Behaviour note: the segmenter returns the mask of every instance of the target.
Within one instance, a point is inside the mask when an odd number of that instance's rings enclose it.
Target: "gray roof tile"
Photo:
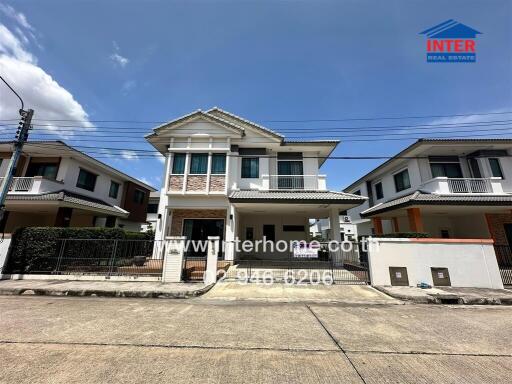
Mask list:
[[[301,201],[322,202],[326,201],[331,202],[335,201],[344,202],[352,202],[358,204],[363,203],[366,199],[365,197],[341,192],[329,191],[314,191],[310,190],[298,191],[289,191],[273,190],[269,191],[249,190],[242,190],[238,191],[234,191],[230,194],[229,199],[235,201],[254,201],[265,200],[294,201]]]

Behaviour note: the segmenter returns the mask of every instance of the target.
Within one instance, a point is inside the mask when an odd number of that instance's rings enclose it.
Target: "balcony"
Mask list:
[[[326,190],[326,175],[263,175],[263,189],[278,190]]]
[[[9,193],[17,193],[36,194],[56,191],[62,188],[62,182],[50,179],[47,179],[40,176],[33,177],[14,177],[9,188]],[[5,177],[0,177],[0,185],[3,181]]]
[[[502,183],[502,179],[498,177],[486,178],[456,178],[438,177],[428,181],[422,185],[419,189],[428,193],[445,194],[504,194]]]

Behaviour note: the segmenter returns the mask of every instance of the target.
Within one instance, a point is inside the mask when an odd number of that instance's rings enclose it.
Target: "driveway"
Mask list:
[[[302,284],[304,285],[277,283],[273,284],[255,283],[242,283],[234,281],[232,282],[226,281],[217,283],[213,288],[201,297],[202,300],[243,300],[277,302],[296,302],[362,304],[402,304],[402,302],[391,297],[367,285],[346,285]]]
[[[507,382],[512,374],[512,308],[500,306],[362,305],[277,303],[240,301],[168,300],[145,299],[29,297],[0,297],[1,312],[0,351],[2,358],[0,373],[3,382],[32,383],[93,383],[116,382],[151,383],[171,382],[188,383],[397,383],[484,383]]]

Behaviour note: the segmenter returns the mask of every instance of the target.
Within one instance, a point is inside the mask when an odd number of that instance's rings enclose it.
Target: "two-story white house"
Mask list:
[[[343,190],[354,195],[368,196],[368,200],[363,204],[348,211],[353,221],[358,224],[359,235],[365,235],[398,232],[426,232],[432,237],[447,238],[484,239],[493,238],[496,244],[512,245],[512,139],[488,139],[420,139]]]
[[[5,202],[6,212],[4,219],[0,224],[0,231],[9,233],[18,227],[35,226],[83,227],[120,227],[127,230],[140,231],[142,223],[146,221],[147,208],[150,191],[155,191],[152,187],[60,141],[33,141],[25,144],[9,191]],[[0,181],[4,179],[12,152],[12,142],[1,142],[0,147]]]
[[[191,240],[205,240],[207,236],[219,236],[227,241],[223,256],[227,260],[233,260],[243,252],[236,253],[233,244],[235,239],[252,241],[265,238],[272,241],[285,240],[309,240],[309,218],[329,218],[338,225],[339,213],[363,203],[367,198],[346,193],[327,190],[325,175],[320,174],[319,170],[325,160],[337,145],[339,141],[289,141],[279,134],[252,122],[218,108],[214,108],[207,111],[197,111],[157,127],[145,138],[166,158],[163,185],[160,193],[159,218],[156,224],[156,240],[163,240],[167,236],[184,236]],[[340,240],[339,231],[332,240]]]

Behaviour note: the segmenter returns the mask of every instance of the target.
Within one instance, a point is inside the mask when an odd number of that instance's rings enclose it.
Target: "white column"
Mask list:
[[[204,276],[204,283],[207,285],[215,283],[217,280],[217,267],[220,238],[219,236],[208,236],[208,246],[207,257],[206,270]]]
[[[163,264],[162,278],[162,282],[180,282],[182,274],[183,267],[184,253],[184,249],[186,237],[182,236],[176,237],[166,237],[166,241],[165,243],[166,249],[166,253]]]
[[[343,261],[342,261],[340,249],[341,245],[340,220],[339,222],[339,208],[331,207],[330,212],[330,216],[331,240],[337,243],[337,247],[335,248],[333,245],[332,249],[337,249],[339,250],[331,252],[331,255],[334,265],[342,265]]]
[[[237,216],[236,213],[236,209],[233,204],[229,204],[227,211],[226,221],[225,244],[224,255],[224,259],[230,261],[234,260],[235,252],[235,248],[234,241],[236,237],[236,220]]]
[[[190,159],[191,155],[189,151],[187,154],[186,152],[185,165],[183,181],[182,193],[185,194],[186,190],[187,181],[190,165]]]
[[[206,190],[206,194],[209,194],[210,190],[211,171],[212,158],[212,154],[210,151],[208,154],[207,167],[207,171]],[[211,140],[210,142],[210,148],[211,146]]]

